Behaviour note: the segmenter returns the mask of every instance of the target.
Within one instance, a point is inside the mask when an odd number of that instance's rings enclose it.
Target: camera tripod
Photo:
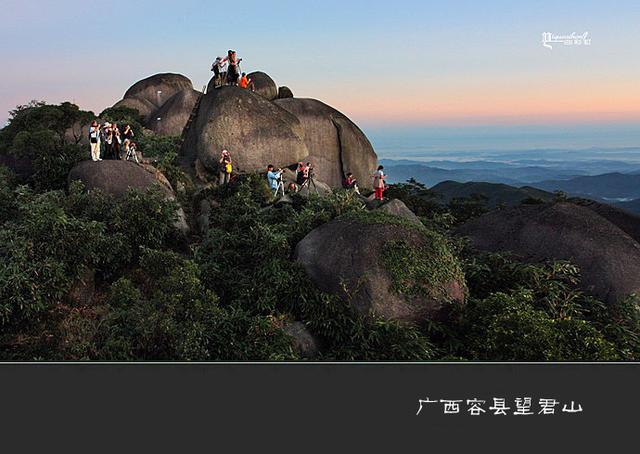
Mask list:
[[[135,147],[128,147],[125,158],[125,161],[128,161],[132,160],[139,165],[139,161]]]
[[[274,191],[274,197],[277,197],[280,191],[283,197],[285,195],[285,191],[284,182],[281,176],[277,181],[278,184],[276,189]]]
[[[307,187],[310,194],[312,186],[314,191],[316,195],[320,195],[318,190],[313,176],[311,174],[302,184],[300,187],[300,191],[301,190],[306,187]]]

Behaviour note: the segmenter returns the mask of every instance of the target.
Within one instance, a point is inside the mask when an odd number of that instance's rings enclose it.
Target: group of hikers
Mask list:
[[[96,162],[104,159],[133,160],[138,164],[138,159],[133,129],[127,124],[121,132],[116,123],[105,122],[102,126],[95,119],[91,124],[89,132],[91,159]],[[226,85],[238,86],[241,88],[254,90],[254,83],[245,73],[240,71],[240,64],[243,58],[238,58],[236,51],[228,50],[226,57],[216,57],[211,69],[214,73],[214,88]],[[297,192],[306,186],[313,184],[313,167],[310,162],[297,164],[295,181],[290,181],[287,187],[289,192]],[[218,181],[220,186],[230,183],[233,167],[231,156],[228,150],[223,149],[220,155]],[[267,168],[266,176],[270,188],[277,194],[280,189],[284,195],[283,169],[276,169],[271,163]],[[383,200],[383,195],[386,188],[384,168],[381,164],[372,175],[375,200]],[[352,172],[347,172],[342,183],[342,187],[360,194],[358,183]]]
[[[252,80],[247,77],[246,73],[240,71],[240,64],[243,58],[238,58],[235,50],[228,50],[226,57],[217,57],[213,63],[211,69],[214,73],[214,87],[220,87],[226,85],[238,86],[241,88],[254,90],[254,85]]]
[[[291,181],[287,186],[287,190],[291,193],[297,192],[313,183],[314,169],[311,163],[300,162],[297,164],[295,181]],[[229,183],[233,172],[233,165],[231,155],[228,150],[223,149],[220,156],[219,163],[219,167],[218,182],[221,186]],[[268,164],[266,175],[269,187],[273,190],[276,196],[280,190],[284,195],[285,189],[283,177],[284,170],[281,168],[276,169],[274,165]],[[383,200],[384,192],[386,188],[385,180],[384,167],[380,164],[376,171],[370,176],[373,180],[374,196],[375,200]],[[352,172],[347,172],[342,182],[343,189],[353,190],[355,193],[360,194],[358,183]]]
[[[92,161],[100,161],[103,159],[121,159],[138,161],[137,152],[137,146],[133,140],[134,134],[132,127],[127,124],[121,132],[116,123],[105,122],[101,127],[95,119],[91,124],[89,131],[89,137],[91,157]]]

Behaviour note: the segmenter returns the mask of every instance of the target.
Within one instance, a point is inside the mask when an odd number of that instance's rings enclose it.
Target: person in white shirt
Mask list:
[[[103,160],[100,157],[100,128],[98,125],[97,121],[93,120],[91,124],[89,131],[90,148],[91,152],[91,157],[94,162]]]
[[[214,86],[217,87],[222,86],[226,82],[227,74],[227,67],[228,63],[226,59],[222,57],[216,57],[215,61],[212,66],[212,70],[214,73]]]
[[[383,200],[383,195],[385,188],[385,184],[384,179],[385,181],[386,176],[383,171],[384,167],[380,165],[371,177],[373,178],[373,184],[375,196],[375,200]]]

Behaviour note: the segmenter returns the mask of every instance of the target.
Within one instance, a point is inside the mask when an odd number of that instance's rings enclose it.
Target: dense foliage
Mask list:
[[[25,174],[20,176],[39,190],[60,189],[65,186],[68,172],[75,164],[85,158],[87,150],[80,142],[84,135],[89,133],[86,126],[94,117],[93,113],[80,110],[76,105],[66,102],[59,105],[49,105],[42,102],[33,101],[11,111],[8,125],[0,130],[0,155],[6,155],[24,163]]]

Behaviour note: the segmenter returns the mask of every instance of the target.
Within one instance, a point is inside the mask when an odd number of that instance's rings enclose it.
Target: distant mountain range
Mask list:
[[[482,181],[515,185],[520,185],[548,179],[559,179],[570,178],[581,174],[574,171],[552,170],[546,168],[533,166],[521,167],[501,167],[445,169],[416,164],[403,164],[399,165],[386,166],[391,182],[403,182],[412,177],[429,186],[448,180],[461,182]]]
[[[572,195],[576,195],[588,197],[596,197],[611,201],[620,201],[623,199],[633,199],[640,198],[640,174],[628,174],[616,172],[593,176],[582,176],[565,180],[550,180],[533,183],[532,186],[549,191],[553,191],[560,190]]]
[[[512,206],[521,204],[523,200],[532,198],[539,199],[543,201],[550,201],[556,196],[552,193],[530,187],[522,187],[520,188],[498,183],[474,182],[461,183],[453,181],[445,181],[434,186],[430,189],[439,195],[443,203],[447,203],[456,198],[466,198],[476,194],[480,194],[488,198],[487,202],[490,207],[494,207],[499,205]]]
[[[490,206],[501,204],[511,206],[531,197],[546,200],[552,197],[554,191],[562,191],[573,197],[581,197],[607,203],[640,214],[640,171],[636,165],[617,161],[579,162],[532,160],[512,162],[503,162],[487,160],[471,161],[437,160],[427,162],[403,160],[382,160],[390,182],[404,182],[412,177],[442,195],[444,203],[456,197],[467,197],[473,194],[482,194],[488,197]],[[593,175],[594,170],[606,169],[617,170]]]

